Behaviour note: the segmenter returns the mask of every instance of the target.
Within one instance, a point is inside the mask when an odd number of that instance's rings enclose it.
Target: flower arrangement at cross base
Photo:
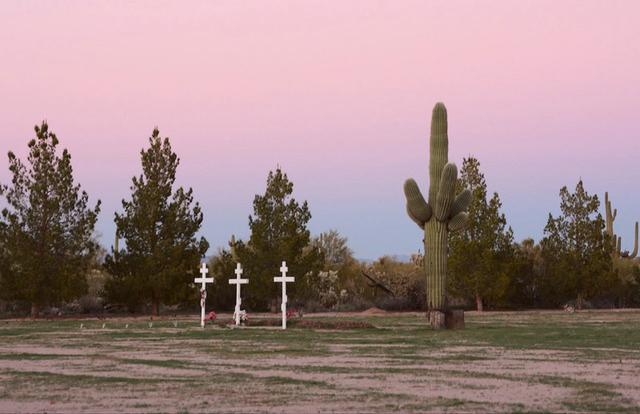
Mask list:
[[[286,314],[286,318],[289,319],[295,317],[297,317],[302,318],[303,314],[303,313],[302,309],[290,308],[288,308]]]
[[[243,326],[247,323],[249,319],[248,314],[246,310],[240,310],[239,315],[239,317],[240,325],[244,325]],[[234,312],[232,320],[231,319],[230,324],[235,324],[236,314],[235,312]]]
[[[217,316],[215,312],[214,311],[210,311],[205,317],[205,322],[209,322],[207,321],[213,322],[216,320]]]

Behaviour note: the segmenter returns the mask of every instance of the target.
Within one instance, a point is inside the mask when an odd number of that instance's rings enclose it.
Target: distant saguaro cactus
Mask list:
[[[239,261],[237,251],[237,241],[234,234],[233,236],[232,234],[229,244],[232,257],[235,262],[237,262]]]
[[[622,252],[622,240],[620,236],[616,236],[613,227],[614,222],[617,215],[617,209],[613,209],[607,192],[605,192],[605,211],[606,215],[605,219],[606,225],[606,233],[610,236],[613,246],[613,257],[634,259],[637,255],[638,251],[638,244],[639,226],[637,221],[635,224],[635,229],[634,248],[632,252]]]
[[[427,277],[427,307],[431,325],[435,328],[443,328],[445,325],[447,265],[449,231],[457,231],[463,229],[467,220],[466,211],[471,200],[471,192],[466,188],[456,198],[457,169],[456,165],[448,162],[447,112],[443,103],[437,103],[433,109],[431,125],[429,170],[430,182],[427,202],[424,198],[415,180],[409,178],[403,186],[407,202],[406,206],[408,215],[424,232],[424,245],[425,251],[424,264]]]

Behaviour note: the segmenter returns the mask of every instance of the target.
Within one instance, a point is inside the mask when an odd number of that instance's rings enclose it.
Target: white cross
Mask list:
[[[243,270],[240,263],[238,263],[235,271],[236,277],[235,279],[229,279],[229,284],[236,284],[236,301],[234,317],[236,326],[240,325],[241,300],[241,285],[250,283],[248,279],[242,279],[241,277]]]
[[[194,283],[201,283],[201,290],[200,288],[201,298],[200,302],[201,304],[201,327],[204,328],[205,322],[204,323],[205,316],[206,292],[206,283],[213,283],[215,279],[211,278],[207,278],[206,275],[208,271],[206,263],[202,262],[200,269],[200,272],[202,276],[194,279]]]
[[[287,282],[294,282],[296,278],[289,276],[288,278],[286,275],[288,269],[284,260],[280,269],[282,276],[280,277],[274,277],[274,282],[278,282],[282,283],[282,302],[281,306],[282,314],[282,329],[286,329],[286,321],[287,323],[286,314],[286,306],[287,302],[286,285]]]

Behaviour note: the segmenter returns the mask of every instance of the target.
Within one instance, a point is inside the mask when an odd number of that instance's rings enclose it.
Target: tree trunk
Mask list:
[[[31,317],[34,318],[38,317],[40,311],[40,307],[39,304],[35,303],[32,303],[31,306]]]
[[[446,318],[445,313],[437,310],[433,310],[429,311],[429,322],[432,328],[435,329],[442,329],[446,328]]]
[[[577,296],[576,303],[576,310],[582,310],[583,304],[583,299],[582,294],[578,294]]]
[[[153,301],[152,299],[152,305],[151,312],[153,316],[159,316],[159,301],[154,299]]]
[[[477,311],[479,312],[483,312],[483,306],[482,297],[478,294],[476,294],[476,303]]]

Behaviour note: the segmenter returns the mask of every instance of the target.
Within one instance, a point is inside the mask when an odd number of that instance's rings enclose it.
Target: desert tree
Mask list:
[[[589,195],[585,189],[581,179],[572,194],[565,185],[560,191],[560,216],[549,215],[541,244],[544,261],[545,294],[549,305],[559,305],[570,296],[575,299],[577,308],[581,308],[585,301],[610,288],[615,278],[612,263],[612,243],[605,231],[605,223],[603,217],[598,213],[599,203],[597,195]]]
[[[48,123],[44,122],[35,128],[36,137],[28,142],[29,152],[27,162],[23,163],[13,152],[9,152],[9,169],[12,176],[11,184],[0,186],[0,194],[7,200],[0,219],[1,246],[4,263],[0,291],[6,299],[30,302],[32,316],[36,316],[42,306],[76,298],[87,290],[86,275],[98,246],[92,236],[100,209],[100,200],[93,209],[89,207],[88,195],[74,180],[70,154],[65,148],[60,154],[57,150],[59,143],[57,136],[48,129]]]
[[[477,310],[482,312],[486,301],[498,302],[505,296],[509,283],[510,264],[514,254],[512,229],[508,227],[505,215],[500,212],[501,202],[498,193],[494,193],[489,199],[484,175],[480,170],[480,162],[475,158],[469,157],[464,159],[457,185],[461,189],[465,188],[471,190],[472,198],[468,210],[468,218],[467,225],[462,231],[451,234],[449,262],[450,276],[449,286],[454,295],[475,301]]]
[[[613,259],[613,268],[617,276],[615,279],[614,285],[611,289],[611,295],[616,305],[621,308],[632,306],[638,306],[640,303],[640,260],[614,256]]]
[[[369,265],[366,265],[363,271],[381,285],[373,291],[375,304],[384,308],[390,308],[394,310],[425,310],[425,291],[426,285],[425,281],[426,277],[424,269],[421,262],[412,261],[408,262],[399,261],[389,256],[383,256]],[[375,298],[379,292],[384,294],[381,298]]]
[[[348,245],[348,239],[340,234],[337,230],[333,229],[321,233],[317,236],[312,238],[311,245],[316,248],[322,253],[324,264],[326,267],[333,268],[338,268],[348,263],[353,260],[353,252]]]
[[[0,220],[0,288],[4,287],[3,286],[3,275],[6,274],[8,267],[8,251],[6,241],[7,243],[7,224],[2,220]],[[0,298],[1,300],[4,296],[1,291],[0,293]]]
[[[175,186],[176,173],[180,160],[172,150],[169,138],[161,138],[157,127],[149,139],[149,147],[141,151],[142,174],[132,179],[131,199],[122,201],[123,213],[115,213],[116,239],[122,238],[125,245],[124,249],[114,248],[105,259],[105,267],[112,276],[106,287],[109,298],[113,301],[121,301],[134,308],[142,300],[152,303],[152,314],[158,315],[160,304],[178,304],[193,296],[195,291],[190,286],[201,259],[208,249],[209,245],[205,238],[196,236],[203,222],[203,214],[199,203],[194,200],[193,190]]]
[[[293,197],[294,185],[279,166],[275,171],[269,171],[264,194],[256,194],[253,201],[253,214],[249,216],[250,237],[246,243],[240,240],[233,241],[234,253],[242,264],[251,280],[247,288],[247,305],[255,309],[266,309],[274,298],[278,297],[278,287],[273,281],[273,277],[278,275],[282,260],[286,261],[290,275],[296,276],[296,283],[289,286],[292,301],[299,301],[309,294],[309,277],[321,267],[321,253],[310,245],[310,234],[307,225],[312,216],[307,201],[300,203]]]
[[[320,296],[316,298],[326,307],[329,302],[322,299],[332,296],[321,292],[335,292],[335,300],[342,303],[357,295],[361,295],[368,288],[362,275],[363,267],[353,256],[353,252],[348,243],[348,238],[341,235],[336,229],[330,229],[312,238],[311,246],[320,252],[322,260],[322,270],[313,276],[312,290]]]

